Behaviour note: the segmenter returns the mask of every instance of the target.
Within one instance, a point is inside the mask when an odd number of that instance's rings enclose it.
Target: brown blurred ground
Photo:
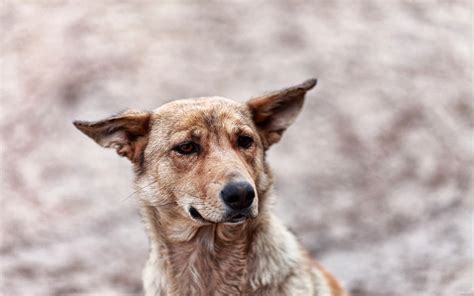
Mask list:
[[[147,254],[147,242],[131,189],[132,172],[127,161],[101,148],[72,128],[72,119],[98,119],[129,107],[148,110],[176,98],[217,95],[243,100],[266,91],[288,86],[314,76],[319,78],[319,86],[309,94],[304,112],[269,157],[277,179],[277,213],[299,236],[305,245],[356,295],[473,295],[473,190],[472,17],[473,11],[471,1],[249,1],[200,4],[189,2],[91,1],[57,1],[3,1],[1,11],[1,127],[2,135],[1,242],[1,295],[66,295],[76,293],[115,295],[140,292],[140,273]]]

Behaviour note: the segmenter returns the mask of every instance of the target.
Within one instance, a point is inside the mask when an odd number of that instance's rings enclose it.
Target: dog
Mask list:
[[[273,176],[265,159],[266,151],[279,140],[301,111],[306,93],[316,85],[317,79],[310,79],[298,85],[257,97],[243,103],[220,97],[209,97],[171,101],[150,112],[130,110],[96,122],[75,121],[74,125],[101,146],[115,149],[119,155],[128,158],[133,164],[135,175],[135,187],[150,245],[149,258],[142,273],[145,295],[321,295],[334,296],[347,295],[333,276],[310,257],[297,241],[294,235],[284,227],[271,210]]]

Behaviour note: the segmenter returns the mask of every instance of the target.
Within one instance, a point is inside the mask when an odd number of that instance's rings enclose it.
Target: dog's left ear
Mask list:
[[[74,125],[81,131],[103,147],[108,148],[114,148],[120,156],[126,157],[133,162],[136,163],[140,161],[145,147],[148,141],[148,135],[150,127],[150,113],[146,112],[129,110],[117,115],[98,121],[93,122],[79,121],[74,121]]]
[[[265,149],[267,149],[273,144],[279,141],[283,133],[294,121],[301,110],[303,105],[306,92],[313,88],[317,84],[317,79],[310,79],[298,85],[268,94],[260,97],[254,98],[248,101],[247,104],[252,114],[254,122],[263,141]]]

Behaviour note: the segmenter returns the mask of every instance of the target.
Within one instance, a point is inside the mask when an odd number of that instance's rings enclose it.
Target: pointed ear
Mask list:
[[[264,143],[265,149],[267,149],[273,144],[279,141],[283,133],[294,121],[301,110],[303,105],[306,92],[313,88],[317,84],[317,79],[310,79],[298,85],[255,98],[248,101],[247,105],[252,114],[254,122]]]
[[[103,147],[110,148],[115,148],[118,154],[126,157],[134,163],[141,162],[144,149],[148,141],[148,136],[150,125],[150,120],[151,114],[147,112],[135,111],[129,110],[117,115],[98,121],[93,122],[79,121],[74,121],[74,125],[81,131]]]

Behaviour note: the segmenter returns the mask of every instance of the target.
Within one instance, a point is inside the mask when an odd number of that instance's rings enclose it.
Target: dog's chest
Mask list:
[[[208,237],[201,236],[202,239],[179,244],[174,244],[172,248],[166,248],[166,250],[161,250],[161,254],[166,253],[166,277],[169,279],[167,289],[171,295],[243,295],[247,289],[248,278],[247,271],[247,255],[246,244],[242,241],[225,241],[216,238],[212,239]]]

